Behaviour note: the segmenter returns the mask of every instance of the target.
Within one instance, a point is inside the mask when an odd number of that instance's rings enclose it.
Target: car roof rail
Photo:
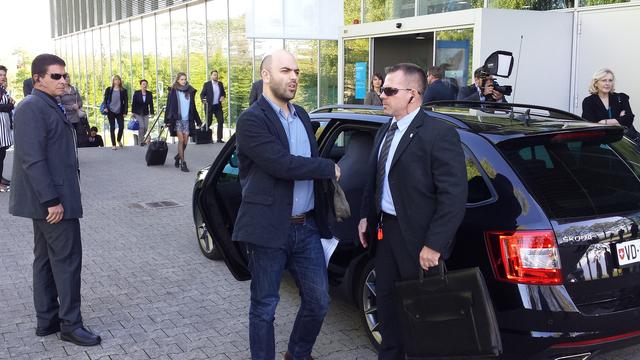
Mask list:
[[[323,106],[313,111],[315,113],[330,113],[336,110],[365,110],[379,112],[383,110],[382,106],[367,105],[353,104],[337,104],[331,105]]]

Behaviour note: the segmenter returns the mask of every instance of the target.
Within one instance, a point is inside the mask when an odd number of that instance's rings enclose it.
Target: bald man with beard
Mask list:
[[[307,112],[302,107],[290,103],[297,91],[299,70],[295,56],[284,50],[278,50],[264,57],[261,73],[263,84],[263,95],[238,118],[236,135],[242,198],[232,237],[234,241],[245,242],[249,253],[249,269],[251,273],[251,302],[249,312],[250,347],[252,359],[275,359],[274,317],[279,298],[280,283],[283,271],[287,268],[298,285],[301,302],[284,359],[311,359],[311,352],[329,306],[327,273],[321,239],[331,237],[327,219],[328,209],[328,194],[324,193],[320,181],[340,178],[340,168],[331,160],[319,157],[318,148]]]

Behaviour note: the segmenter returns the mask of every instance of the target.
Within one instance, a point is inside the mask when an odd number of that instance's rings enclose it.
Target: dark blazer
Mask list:
[[[175,136],[175,122],[181,120],[178,95],[176,89],[170,88],[165,111],[165,119],[164,121],[169,127],[173,136]],[[197,92],[192,86],[189,86],[190,97],[189,106],[189,132],[194,134],[196,126],[200,126],[202,123],[195,104],[195,96]]]
[[[210,109],[215,105],[213,104],[214,98],[214,93],[212,81],[208,81],[203,84],[203,86],[200,97],[202,101],[207,103],[208,108]],[[219,98],[226,97],[224,86],[222,82],[218,81],[220,92]],[[219,106],[222,104],[218,103],[217,105]]]
[[[32,94],[20,102],[15,111],[14,124],[14,156],[9,209],[12,215],[36,219],[45,219],[48,213],[46,204],[56,199],[64,206],[64,219],[82,218],[82,210],[79,180],[79,171],[73,126],[60,109],[54,100],[44,93],[35,89]]]
[[[31,94],[34,87],[33,80],[31,77],[26,79],[23,82],[23,93],[24,97],[25,97]]]
[[[138,115],[151,115],[155,114],[153,100],[153,96],[151,92],[147,91],[146,94],[145,101],[143,101],[142,90],[136,90],[133,95],[132,102],[132,107],[131,112]]]
[[[632,125],[635,117],[630,107],[629,96],[623,93],[613,93],[609,93],[609,105],[611,109],[612,117],[616,119],[620,124],[628,127]],[[601,120],[610,118],[607,110],[597,94],[592,94],[584,99],[582,103],[582,117],[587,120],[593,122],[597,122]],[[624,110],[626,115],[620,117],[620,113]]]
[[[283,247],[289,235],[290,219],[292,209],[294,180],[314,179],[314,214],[320,235],[324,238],[331,238],[327,220],[328,212],[327,193],[322,179],[332,179],[335,175],[335,166],[333,161],[318,157],[318,148],[308,115],[301,107],[294,105],[296,111],[306,129],[311,149],[311,158],[291,155],[288,140],[284,129],[277,115],[264,97],[260,97],[258,101],[246,110],[239,116],[236,127],[236,139],[240,181],[242,186],[242,200],[234,228],[232,239],[268,247]]]
[[[434,101],[445,100],[456,100],[455,89],[444,82],[440,78],[431,83],[427,88],[424,95],[423,99],[423,103]]]
[[[455,234],[464,216],[467,196],[467,181],[465,160],[458,133],[453,127],[427,115],[424,111],[419,111],[403,135],[394,154],[388,176],[389,183],[396,212],[405,244],[409,251],[416,255],[416,262],[423,245],[439,252],[445,260],[453,248]],[[374,226],[379,218],[375,212],[375,186],[378,152],[391,121],[380,128],[374,141],[374,150],[370,157],[367,176],[368,181],[364,191],[360,218],[368,217],[368,223]]]
[[[263,88],[263,80],[261,79],[256,81],[252,84],[252,85],[249,98],[249,105],[251,105],[256,101],[257,101],[261,94],[262,94]]]
[[[128,111],[128,93],[126,88],[122,86],[120,96],[121,107],[120,112],[121,113],[117,114],[127,115]],[[110,113],[111,111],[109,108],[113,91],[111,87],[106,87],[103,98],[103,102],[106,106],[106,107]]]

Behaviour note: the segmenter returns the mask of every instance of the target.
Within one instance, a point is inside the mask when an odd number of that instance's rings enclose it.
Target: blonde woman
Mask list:
[[[178,154],[174,157],[175,163],[175,167],[179,168],[184,172],[189,172],[185,159],[185,151],[189,138],[189,134],[195,131],[196,127],[201,125],[201,120],[196,109],[195,100],[196,90],[188,83],[186,74],[180,71],[176,76],[175,81],[170,90],[167,100],[165,120],[165,124],[170,128],[172,136],[177,136],[179,141],[178,148]]]
[[[615,77],[613,72],[609,69],[604,68],[595,72],[590,82],[589,91],[591,95],[585,98],[582,103],[582,117],[589,121],[612,125],[621,125],[625,127],[630,131],[636,133],[633,127],[634,114],[632,112],[629,102],[629,96],[623,93],[615,93]]]
[[[112,147],[113,150],[117,150],[115,132],[115,123],[117,120],[118,128],[117,144],[121,147],[123,147],[122,139],[124,128],[124,116],[126,116],[128,112],[128,96],[127,89],[123,87],[122,80],[119,75],[114,75],[112,78],[112,85],[105,89],[103,102],[106,106],[106,112],[109,122]]]

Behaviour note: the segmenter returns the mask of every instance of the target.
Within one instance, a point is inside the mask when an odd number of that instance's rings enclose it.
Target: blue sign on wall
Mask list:
[[[367,91],[367,62],[355,62],[355,99],[364,99]]]

